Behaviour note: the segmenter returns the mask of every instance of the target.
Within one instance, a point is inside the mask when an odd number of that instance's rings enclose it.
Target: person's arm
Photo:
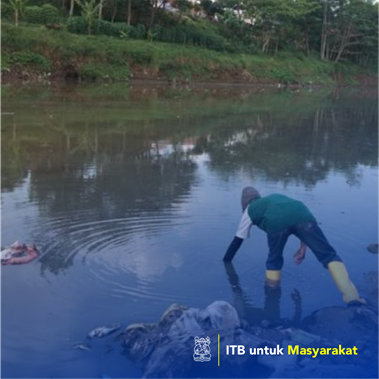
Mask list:
[[[245,210],[241,219],[236,235],[230,244],[224,256],[223,261],[226,262],[231,262],[242,244],[243,240],[247,237],[248,237],[250,228],[252,224],[251,220],[248,214],[247,210]]]
[[[294,256],[294,261],[295,265],[300,265],[305,258],[306,248],[306,246],[301,240],[300,247],[295,253]]]
[[[236,236],[232,241],[229,246],[224,256],[223,261],[226,262],[231,262],[242,244],[243,240],[243,239]]]

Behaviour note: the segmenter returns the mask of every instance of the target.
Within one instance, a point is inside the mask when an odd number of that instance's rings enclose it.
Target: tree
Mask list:
[[[200,2],[202,8],[209,18],[214,18],[215,14],[217,13],[222,14],[223,12],[223,5],[221,5],[218,1],[214,2],[211,0],[201,0],[201,4]]]
[[[75,0],[70,0],[70,5],[69,16],[72,17],[74,12],[74,10]]]
[[[366,66],[371,65],[377,68],[378,64],[378,10],[378,4],[377,2],[374,4],[370,4],[366,3],[365,16],[363,22],[359,24],[364,35],[362,38],[362,45],[359,47],[362,52],[361,56],[355,55],[350,55],[350,57],[355,57],[355,61],[359,64]]]
[[[320,56],[321,59],[337,62],[348,59],[367,63],[371,59],[366,56],[369,55],[372,59],[372,55],[377,56],[377,44],[378,6],[370,1],[364,0],[323,0],[323,10],[321,35]],[[360,55],[360,59],[356,58]]]
[[[151,6],[152,6],[150,19],[149,26],[149,30],[151,30],[154,24],[154,23],[156,12],[158,8],[159,4],[159,0],[152,0],[152,2]]]
[[[181,14],[186,13],[191,9],[191,5],[188,0],[176,0],[175,4],[178,9],[180,13]]]
[[[104,4],[104,0],[100,0],[99,5],[99,9],[98,18],[101,19],[102,19],[102,15]]]
[[[93,23],[98,12],[100,7],[100,4],[96,4],[96,0],[75,0],[76,2],[80,7],[82,16],[85,21],[87,25],[87,28],[88,34],[92,34]]]
[[[19,19],[23,12],[25,8],[26,4],[28,0],[9,0],[9,3],[14,13],[14,16],[15,26],[18,26],[19,24]]]
[[[363,53],[361,48],[364,42],[363,38],[367,30],[367,26],[365,23],[367,18],[370,5],[368,2],[361,0],[351,0],[349,1],[341,1],[341,8],[336,20],[337,27],[335,33],[334,43],[331,52],[331,57],[335,62],[339,62],[344,55],[359,55]],[[357,49],[350,49],[353,47],[361,47]]]
[[[111,22],[114,22],[118,11],[118,1],[116,0],[112,0],[113,9],[112,11]]]
[[[323,17],[321,35],[321,41],[320,58],[325,61],[326,57],[327,38],[328,34],[328,9],[329,7],[328,0],[324,0],[323,9]]]
[[[261,41],[261,51],[267,54],[270,50],[270,46],[274,43],[276,53],[279,47],[280,41],[285,41],[287,46],[299,45],[309,51],[309,17],[317,11],[320,7],[319,0],[246,0],[244,3],[245,12],[253,21],[254,28]]]
[[[131,6],[132,0],[127,0],[127,25],[130,26],[131,21],[131,17],[132,13],[131,10]]]

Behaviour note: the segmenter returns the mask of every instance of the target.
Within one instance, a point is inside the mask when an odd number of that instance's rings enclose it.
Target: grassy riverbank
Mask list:
[[[144,40],[122,39],[112,37],[75,35],[64,30],[51,30],[41,26],[24,26],[16,27],[7,23],[2,23],[2,74],[4,82],[19,79],[37,80],[42,78],[61,79],[127,81],[132,78],[190,81],[254,83],[261,84],[283,83],[288,84],[310,84],[331,85],[337,82],[345,84],[357,84],[362,77],[374,83],[376,73],[351,64],[323,62],[316,58],[309,58],[300,54],[280,53],[275,56],[222,53],[206,49],[159,42],[151,42]]]

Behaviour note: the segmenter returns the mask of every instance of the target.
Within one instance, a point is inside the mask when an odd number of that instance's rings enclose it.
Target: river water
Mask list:
[[[8,245],[17,240],[38,245],[41,257],[26,265],[1,267],[2,377],[24,378],[87,377],[139,377],[142,370],[125,357],[119,344],[111,337],[90,341],[91,350],[84,351],[72,348],[78,342],[86,343],[85,336],[95,327],[118,321],[123,327],[136,322],[156,322],[172,302],[202,309],[216,299],[230,301],[251,324],[270,318],[270,308],[282,319],[292,319],[295,311],[292,296],[296,290],[301,298],[302,318],[321,307],[344,304],[328,273],[309,251],[302,266],[295,267],[291,257],[298,246],[296,238],[290,238],[285,251],[281,296],[268,305],[264,292],[264,270],[268,250],[265,233],[254,228],[233,262],[243,294],[243,302],[236,303],[231,276],[222,263],[222,258],[235,232],[241,215],[240,194],[244,186],[254,184],[262,194],[282,193],[305,202],[314,213],[327,237],[346,263],[352,279],[359,287],[365,272],[377,269],[377,257],[366,250],[367,245],[378,242],[378,109],[375,91],[359,89],[341,91],[297,89],[279,91],[267,88],[211,88],[179,89],[154,86],[95,85],[58,87],[3,87],[2,103],[2,246]]]

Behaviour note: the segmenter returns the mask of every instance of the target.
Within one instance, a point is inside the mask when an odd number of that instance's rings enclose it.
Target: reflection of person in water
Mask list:
[[[291,295],[292,300],[294,303],[295,312],[292,320],[282,320],[280,314],[280,308],[281,290],[280,286],[271,286],[266,283],[264,285],[264,308],[259,308],[254,306],[252,301],[243,293],[239,278],[231,262],[225,262],[225,270],[233,292],[234,300],[234,304],[240,317],[245,320],[251,325],[260,325],[264,321],[268,321],[271,325],[280,322],[281,325],[286,324],[290,324],[287,326],[295,326],[300,323],[302,311],[301,298],[299,292],[295,289]]]
[[[306,246],[309,247],[323,266],[328,269],[336,285],[343,295],[343,300],[349,304],[356,304],[365,303],[364,299],[360,298],[358,291],[349,278],[345,265],[327,240],[310,210],[301,202],[283,195],[277,194],[261,197],[258,191],[252,187],[245,187],[242,192],[241,202],[243,214],[237,232],[224,257],[224,262],[231,262],[244,240],[249,234],[251,226],[255,225],[268,234],[269,253],[266,265],[266,280],[268,284],[278,285],[283,263],[283,250],[290,235],[296,235],[301,241],[299,250],[294,255],[295,264],[300,264],[305,257]]]

